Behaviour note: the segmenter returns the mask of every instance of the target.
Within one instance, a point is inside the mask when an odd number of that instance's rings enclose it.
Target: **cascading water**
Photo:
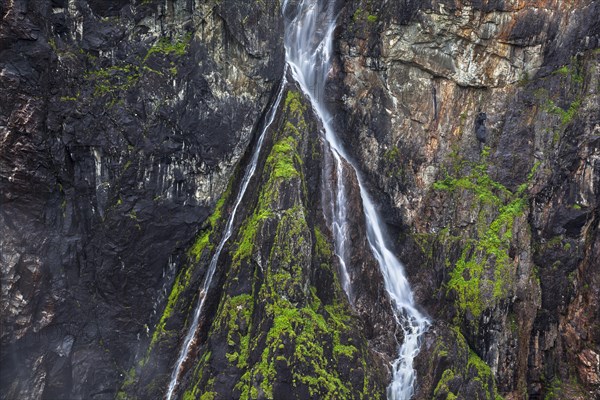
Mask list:
[[[244,196],[250,181],[255,172],[263,142],[267,131],[273,121],[287,83],[286,78],[288,68],[286,65],[281,84],[276,99],[271,108],[262,131],[259,137],[249,165],[246,170],[231,213],[228,220],[223,234],[215,252],[211,260],[200,291],[197,305],[194,312],[193,320],[185,337],[178,359],[173,368],[168,389],[165,398],[168,400],[172,399],[180,377],[182,366],[186,360],[195,338],[200,318],[205,301],[207,293],[209,289],[215,272],[218,260],[225,244],[231,236],[236,214],[239,206]]]
[[[387,246],[381,222],[373,203],[368,196],[360,174],[344,150],[331,125],[332,117],[322,103],[325,85],[329,71],[335,19],[330,4],[323,0],[300,0],[294,18],[286,24],[285,41],[287,64],[279,91],[258,141],[250,163],[247,169],[220,242],[212,258],[201,289],[192,322],[186,335],[178,358],[173,369],[165,398],[169,400],[173,398],[184,364],[194,341],[208,290],[211,284],[222,249],[231,236],[236,214],[251,179],[254,174],[266,132],[273,121],[286,85],[285,77],[289,66],[293,76],[309,99],[325,130],[325,137],[330,146],[335,165],[337,180],[332,201],[333,230],[336,253],[340,259],[342,286],[351,300],[351,283],[346,264],[347,228],[347,202],[343,171],[344,160],[353,168],[358,180],[365,217],[369,244],[383,274],[386,289],[391,297],[397,322],[404,332],[404,343],[400,347],[398,359],[393,363],[393,379],[388,389],[388,398],[394,400],[409,399],[414,391],[415,373],[412,365],[419,348],[419,338],[429,325],[429,321],[415,307],[412,293],[401,264]],[[287,6],[288,0],[284,0],[283,11]]]
[[[286,60],[296,81],[310,100],[315,111],[322,121],[325,131],[325,137],[331,148],[337,173],[336,195],[331,197],[336,203],[332,205],[333,233],[335,237],[336,253],[340,259],[342,282],[350,299],[351,298],[349,278],[345,260],[347,240],[346,234],[347,228],[345,190],[342,171],[344,159],[355,171],[360,189],[367,229],[367,237],[372,251],[381,269],[387,291],[392,301],[397,322],[404,332],[404,343],[400,346],[399,355],[393,365],[393,379],[387,391],[388,399],[410,399],[414,393],[415,373],[412,363],[419,350],[419,338],[429,325],[429,320],[416,309],[412,293],[402,265],[387,246],[383,226],[372,201],[369,197],[360,174],[344,150],[331,125],[332,116],[324,105],[323,98],[326,80],[331,66],[332,42],[335,23],[331,2],[323,0],[301,0],[296,9],[292,20],[287,23],[285,34]],[[282,6],[287,8],[287,0]]]

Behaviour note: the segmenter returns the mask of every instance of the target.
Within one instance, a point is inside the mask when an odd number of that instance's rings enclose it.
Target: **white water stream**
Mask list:
[[[332,117],[323,102],[325,85],[331,66],[333,31],[335,27],[335,18],[332,8],[333,4],[324,0],[302,0],[298,3],[292,21],[286,21],[285,40],[287,66],[276,100],[272,106],[247,169],[220,242],[212,258],[201,289],[192,322],[186,335],[178,358],[173,370],[165,399],[170,400],[174,397],[184,364],[194,341],[208,290],[211,284],[222,249],[231,236],[236,214],[251,179],[256,169],[265,134],[273,121],[286,85],[286,74],[289,66],[293,76],[312,103],[313,108],[323,123],[326,138],[331,148],[335,164],[337,180],[332,199],[333,233],[335,241],[335,250],[340,260],[342,285],[351,300],[351,283],[347,268],[348,225],[346,192],[343,177],[343,160],[353,167],[358,179],[367,228],[367,236],[372,251],[381,269],[386,288],[392,301],[396,321],[404,333],[404,343],[400,346],[398,357],[393,364],[393,379],[387,391],[388,400],[408,400],[413,396],[416,376],[412,364],[419,350],[419,338],[429,325],[428,319],[416,309],[411,290],[402,265],[387,246],[385,232],[379,216],[366,190],[361,176],[342,146],[331,125]],[[288,0],[283,1],[283,10],[287,12]]]
[[[284,70],[283,78],[275,101],[272,105],[262,131],[260,135],[250,162],[246,170],[231,213],[228,220],[223,234],[209,265],[199,294],[198,303],[195,309],[193,319],[185,338],[177,361],[173,368],[167,393],[165,396],[166,400],[172,400],[182,371],[182,367],[187,359],[189,352],[196,337],[196,333],[204,304],[206,299],[206,295],[210,287],[216,268],[218,260],[225,244],[231,236],[236,214],[239,206],[245,194],[250,181],[255,172],[265,136],[274,119],[287,83],[286,78],[288,66]]]
[[[323,103],[326,82],[331,66],[333,32],[335,28],[335,20],[332,1],[320,0],[301,0],[293,14],[293,20],[287,21],[285,35],[286,59],[294,78],[310,100],[315,111],[322,121],[325,131],[325,137],[332,150],[337,173],[336,193],[332,198],[333,233],[335,238],[336,252],[340,260],[341,267],[342,285],[351,299],[349,275],[347,269],[346,248],[349,244],[347,238],[347,200],[342,171],[343,167],[342,158],[352,166],[358,179],[367,228],[367,237],[372,251],[381,269],[387,291],[392,301],[397,322],[404,332],[404,343],[400,346],[398,357],[393,364],[393,379],[387,391],[388,399],[395,400],[408,400],[413,396],[416,376],[413,367],[413,361],[419,350],[419,338],[429,325],[428,319],[416,309],[412,293],[402,265],[387,245],[383,224],[366,190],[361,176],[342,146],[332,126],[332,116]],[[288,4],[287,0],[283,3],[284,11]]]

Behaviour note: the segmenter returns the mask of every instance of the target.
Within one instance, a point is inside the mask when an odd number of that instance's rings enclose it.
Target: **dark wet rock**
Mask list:
[[[283,68],[281,38],[282,18],[271,7],[254,7],[253,15],[261,20],[261,32],[239,27],[240,15],[222,12],[211,2],[196,6],[188,2],[171,2],[167,6],[153,2],[132,3],[128,1],[49,3],[15,1],[5,6],[0,31],[0,86],[1,174],[2,274],[1,394],[8,398],[112,398],[134,359],[141,339],[149,337],[176,271],[181,268],[183,255],[229,181],[247,148]],[[228,24],[241,33],[253,31],[253,39],[242,43],[228,32]],[[60,332],[59,339],[41,340],[51,332]],[[267,53],[257,54],[256,47],[272,49]]]
[[[487,131],[485,124],[487,117],[485,113],[479,113],[475,121],[475,133],[477,140],[483,143],[487,142],[486,141]]]

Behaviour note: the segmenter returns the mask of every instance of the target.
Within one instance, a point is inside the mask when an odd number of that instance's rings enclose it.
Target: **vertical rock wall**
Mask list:
[[[598,283],[598,164],[599,101],[598,70],[600,40],[599,7],[596,2],[465,2],[443,1],[419,2],[375,2],[353,1],[346,3],[339,16],[338,43],[339,61],[332,86],[331,105],[338,108],[337,121],[340,132],[369,179],[373,194],[377,196],[420,302],[436,322],[425,340],[418,366],[420,389],[417,398],[478,397],[539,398],[550,395],[560,398],[590,398],[598,395]]]
[[[170,1],[16,1],[0,5],[0,195],[0,256],[2,272],[1,393],[2,398],[114,398],[138,350],[139,342],[151,335],[176,271],[181,268],[183,255],[222,193],[249,145],[272,92],[283,71],[282,19],[278,8],[264,3]]]

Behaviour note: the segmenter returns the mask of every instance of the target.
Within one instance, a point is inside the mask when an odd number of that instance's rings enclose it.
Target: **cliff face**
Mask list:
[[[279,5],[267,2],[205,1],[14,1],[0,6],[0,143],[2,310],[0,391],[2,398],[158,398],[164,393],[214,248],[220,239],[250,155],[284,72],[283,21]],[[416,363],[418,385],[416,398],[593,398],[600,395],[600,191],[600,4],[593,1],[348,1],[339,4],[335,44],[337,57],[328,90],[338,132],[362,173],[386,220],[391,240],[408,271],[418,302],[434,321]],[[341,290],[326,209],[332,179],[328,149],[319,136],[321,128],[303,95],[290,83],[266,139],[256,172],[218,266],[190,361],[185,364],[177,392],[183,397],[304,398],[383,398],[389,378],[387,367],[403,334],[396,329],[377,266],[367,247],[357,186],[349,193],[356,283],[354,309]]]
[[[348,3],[341,12],[339,27],[339,62],[331,102],[338,110],[337,124],[377,194],[420,302],[436,322],[425,339],[418,366],[420,389],[417,398],[444,398],[452,394],[464,399],[497,392],[508,398],[534,398],[550,395],[569,398],[588,398],[599,395],[598,266],[599,92],[599,5],[594,2],[456,2],[450,1],[377,3],[356,1]],[[492,389],[490,375],[494,375],[496,388]],[[479,374],[481,386],[471,380]]]
[[[0,73],[1,184],[2,344],[2,398],[113,398],[136,353],[139,340],[150,335],[159,318],[176,271],[182,267],[183,256],[222,193],[251,140],[283,70],[284,54],[281,35],[282,19],[279,11],[264,4],[257,6],[226,1],[216,2],[38,1],[14,1],[2,5]]]

